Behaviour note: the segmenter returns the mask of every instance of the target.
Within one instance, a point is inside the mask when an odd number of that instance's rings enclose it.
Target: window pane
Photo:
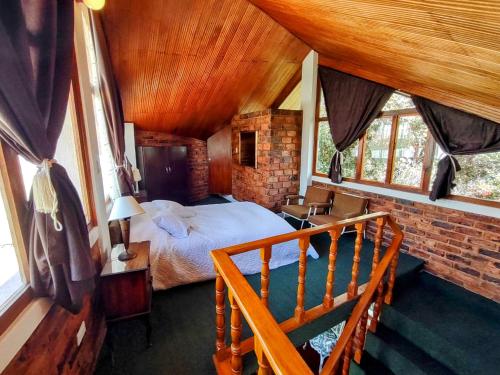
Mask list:
[[[482,199],[500,201],[500,152],[483,154],[455,156],[459,162],[461,169],[456,175],[455,181],[456,187],[452,190],[452,194]],[[434,158],[431,183],[429,188],[431,188],[436,174],[437,164],[445,155],[438,146]]]
[[[367,131],[366,139],[363,157],[363,162],[362,179],[373,180],[381,182],[385,181],[387,166],[389,146],[391,133],[392,117],[385,117],[374,120]]]
[[[324,98],[323,91],[324,90],[320,89],[320,103],[319,114],[319,118],[326,118],[327,116],[326,106],[325,103]]]
[[[411,116],[401,116],[399,120],[394,158],[394,164],[392,182],[397,184],[417,187],[421,186],[425,145],[428,135],[428,130],[421,117],[417,115]]]
[[[316,162],[316,172],[328,174],[331,160],[333,156],[335,149],[331,136],[328,122],[324,121],[318,123],[317,157]]]
[[[343,177],[352,178],[356,178],[356,165],[358,157],[359,140],[357,140],[343,152],[342,175]]]
[[[15,249],[13,243],[9,224],[7,218],[8,218],[2,195],[0,198],[0,260],[0,307],[25,284],[21,276]]]
[[[88,66],[92,90],[93,103],[97,135],[98,140],[99,158],[104,192],[107,198],[114,199],[120,195],[115,169],[115,165],[110,146],[102,104],[102,100],[99,93],[98,82],[98,78],[97,61],[89,26],[85,17],[83,19],[85,43],[87,50]]]
[[[318,141],[316,160],[316,172],[321,173],[328,174],[332,157],[335,151],[335,148],[332,140],[328,122],[326,121],[321,121],[318,125],[318,136],[317,143]],[[355,175],[359,141],[357,140],[356,142],[343,152],[343,160],[342,169],[343,177],[354,178]]]
[[[387,102],[383,108],[382,111],[388,111],[402,109],[410,108],[414,108],[415,106],[410,97],[409,96],[401,95],[403,94],[394,93]]]

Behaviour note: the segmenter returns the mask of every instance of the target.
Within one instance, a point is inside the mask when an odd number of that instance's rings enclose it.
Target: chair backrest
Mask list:
[[[354,213],[358,216],[364,214],[368,203],[367,199],[356,196],[350,194],[340,193],[335,193],[331,213],[332,215],[341,217],[346,214],[350,213]]]
[[[306,192],[304,202],[303,204],[306,205],[309,203],[331,203],[332,191],[330,191],[330,190],[313,186],[308,186]]]

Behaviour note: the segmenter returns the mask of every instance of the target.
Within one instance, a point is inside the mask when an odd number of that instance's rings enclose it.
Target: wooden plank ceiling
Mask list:
[[[500,123],[500,1],[457,0],[250,0],[320,54],[320,63],[348,73],[369,79],[473,113]]]
[[[303,59],[311,49],[247,0],[143,0],[108,1],[102,14],[114,70],[121,92],[126,121],[134,122],[138,128],[172,133],[204,139],[223,127],[234,114],[262,110],[268,108],[300,67]]]

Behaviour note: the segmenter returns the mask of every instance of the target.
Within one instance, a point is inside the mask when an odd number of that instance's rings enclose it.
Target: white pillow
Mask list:
[[[174,201],[164,200],[156,200],[152,202],[159,210],[165,211],[169,211],[183,218],[189,218],[195,216],[196,212],[190,207],[186,207],[179,203]]]
[[[168,232],[172,236],[176,238],[185,238],[189,236],[190,225],[184,220],[176,215],[172,212],[163,210],[155,214],[152,218],[153,222],[160,228]]]

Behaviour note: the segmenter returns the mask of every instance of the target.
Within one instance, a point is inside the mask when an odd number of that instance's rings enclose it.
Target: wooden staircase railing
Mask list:
[[[259,364],[259,375],[272,374],[313,374],[286,335],[286,334],[330,312],[351,300],[360,298],[351,315],[338,342],[320,374],[331,374],[339,369],[339,364],[342,363],[342,373],[347,374],[352,356],[358,362],[360,361],[367,329],[374,330],[381,311],[382,302],[390,303],[394,286],[399,250],[403,235],[399,227],[390,217],[388,213],[380,212],[341,221],[334,224],[324,225],[217,250],[211,252],[216,274],[216,352],[213,358],[218,374],[242,374],[242,356],[254,350]],[[298,240],[300,250],[296,307],[294,311],[294,316],[280,323],[276,321],[267,307],[270,296],[269,291],[269,262],[272,256],[272,246],[279,243],[291,241]],[[332,240],[329,251],[328,270],[322,304],[306,310],[304,306],[306,291],[305,279],[307,268],[307,252],[311,235],[328,232]],[[352,226],[356,227],[356,236],[351,276],[346,293],[334,298],[335,271],[338,243],[343,228]],[[259,249],[262,262],[260,299],[232,260],[230,256]],[[377,228],[370,281],[366,284],[358,286],[358,278],[364,227],[371,220],[376,220]],[[226,346],[225,290],[227,286],[231,310],[231,346]],[[392,241],[381,261],[380,256],[384,226],[388,223],[393,233]],[[255,336],[241,341],[243,315]],[[368,325],[369,314],[367,310],[374,301],[374,312]],[[384,287],[384,276],[389,271],[386,289]]]

